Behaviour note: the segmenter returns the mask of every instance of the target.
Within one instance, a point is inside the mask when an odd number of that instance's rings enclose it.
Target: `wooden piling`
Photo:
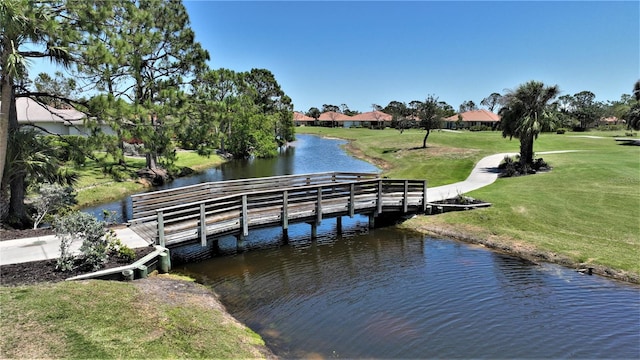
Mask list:
[[[130,269],[126,269],[128,270],[123,270],[122,273],[123,279],[126,281],[130,281],[134,280],[134,271]]]
[[[138,277],[143,279],[147,277],[148,275],[148,270],[147,266],[143,265],[139,265],[137,268],[138,272]]]
[[[168,273],[170,269],[170,258],[168,252],[163,252],[159,254],[158,268],[158,272],[162,274]]]

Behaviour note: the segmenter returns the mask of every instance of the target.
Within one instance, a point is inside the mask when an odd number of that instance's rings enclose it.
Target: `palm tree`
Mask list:
[[[14,90],[16,81],[27,76],[26,72],[28,63],[30,58],[47,58],[54,62],[68,65],[71,59],[68,49],[68,41],[72,36],[67,28],[56,19],[56,15],[67,10],[62,2],[58,1],[43,2],[37,4],[31,1],[21,0],[5,0],[0,3],[0,91],[2,99],[0,111],[0,155],[0,182],[3,178],[3,171],[6,160],[4,154],[6,154],[10,128],[17,127],[17,122],[11,108],[15,101]],[[45,46],[41,51],[31,50],[35,44]],[[28,44],[30,48],[29,50],[21,49]]]
[[[59,149],[52,143],[50,138],[40,136],[37,129],[28,128],[11,131],[8,141],[8,151],[6,157],[7,170],[4,174],[11,188],[10,209],[6,223],[16,228],[25,228],[30,226],[31,221],[27,215],[24,199],[26,190],[29,184],[46,183],[56,183],[64,185],[72,185],[77,179],[77,175],[64,166]]]
[[[626,115],[627,127],[630,129],[640,130],[640,79],[634,84],[633,95],[636,101],[631,107]]]
[[[500,110],[501,120],[503,129],[502,136],[511,138],[515,137],[520,140],[520,162],[524,170],[533,164],[533,144],[544,125],[550,122],[550,115],[548,106],[550,101],[558,95],[559,90],[557,85],[546,87],[542,82],[534,81],[530,81],[521,85],[515,91],[510,91],[503,97],[504,101],[504,107]]]

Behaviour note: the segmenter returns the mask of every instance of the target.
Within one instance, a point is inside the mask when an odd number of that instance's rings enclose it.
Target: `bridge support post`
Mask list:
[[[337,235],[342,235],[342,217],[340,216],[339,215],[336,219],[336,227]]]
[[[313,240],[317,239],[317,223],[310,223],[311,227],[311,239]]]
[[[241,234],[237,235],[236,236],[236,246],[237,252],[243,252],[246,250],[245,237]]]
[[[369,229],[371,229],[375,228],[375,216],[374,214],[370,214],[368,218],[369,225]]]

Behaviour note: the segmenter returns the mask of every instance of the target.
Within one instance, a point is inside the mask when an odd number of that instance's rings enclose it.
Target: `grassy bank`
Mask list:
[[[491,207],[470,212],[447,213],[435,216],[419,216],[402,225],[427,232],[456,235],[463,238],[473,238],[506,250],[519,249],[551,261],[576,265],[602,267],[602,273],[637,282],[640,277],[640,154],[640,147],[618,145],[612,137],[619,134],[609,132],[591,133],[542,134],[535,144],[535,151],[572,150],[586,150],[581,152],[547,155],[542,157],[553,166],[553,171],[533,176],[500,179],[492,185],[466,194],[495,204]],[[505,139],[497,132],[435,132],[430,136],[427,149],[420,149],[424,132],[415,130],[401,134],[394,130],[306,128],[298,128],[299,132],[339,137],[352,140],[349,148],[358,155],[383,165],[387,177],[427,178],[431,187],[464,180],[479,158],[495,153],[518,151],[518,140]],[[581,135],[601,136],[606,138],[576,137]]]
[[[144,190],[145,184],[136,180],[135,171],[145,167],[145,162],[144,158],[140,158],[128,157],[126,161],[130,169],[125,175],[129,179],[122,181],[115,181],[112,176],[103,173],[102,169],[96,165],[94,161],[88,159],[84,166],[73,168],[80,176],[76,186],[78,207],[89,206],[112,201],[120,199],[128,195]],[[191,151],[182,151],[177,153],[177,160],[175,164],[179,168],[187,167],[197,172],[220,164],[224,162],[222,158],[216,155],[208,157],[201,156]]]
[[[208,289],[187,280],[163,275],[133,282],[87,281],[0,288],[0,322],[2,333],[0,340],[0,358],[262,358],[271,356],[260,337],[228,315]]]

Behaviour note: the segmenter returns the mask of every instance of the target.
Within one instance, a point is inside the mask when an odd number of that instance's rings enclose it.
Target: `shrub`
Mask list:
[[[61,241],[60,250],[60,257],[57,261],[56,268],[61,271],[65,271],[72,270],[75,262],[75,257],[72,252],[71,245],[82,238],[82,244],[80,250],[82,257],[82,263],[94,270],[101,268],[108,258],[108,245],[109,241],[103,224],[90,214],[75,211],[57,218],[54,224],[55,225],[56,235]]]
[[[58,184],[54,184],[44,183],[39,186],[37,190],[38,194],[34,200],[33,203],[36,213],[34,215],[34,229],[36,229],[42,221],[52,221],[51,216],[69,209],[73,205],[77,203],[76,199],[76,195],[71,187],[64,187]]]
[[[556,133],[559,134],[565,134],[566,130],[567,129],[561,128],[560,128],[556,130]]]
[[[115,237],[115,233],[112,230],[108,233],[109,237],[109,252],[120,259],[124,262],[130,262],[134,260],[136,255],[134,250],[130,248],[126,245],[121,243],[120,239]]]
[[[144,153],[144,145],[139,143],[133,143],[123,142],[123,151],[125,155],[130,156],[142,156]]]
[[[511,177],[525,175],[530,174],[534,174],[538,171],[543,171],[551,169],[549,165],[541,158],[534,159],[533,163],[529,166],[520,164],[519,159],[519,155],[513,158],[506,156],[502,163],[498,167],[501,171],[499,177]]]
[[[471,127],[468,129],[471,131],[491,131],[492,129],[491,127],[484,125],[475,125]]]

